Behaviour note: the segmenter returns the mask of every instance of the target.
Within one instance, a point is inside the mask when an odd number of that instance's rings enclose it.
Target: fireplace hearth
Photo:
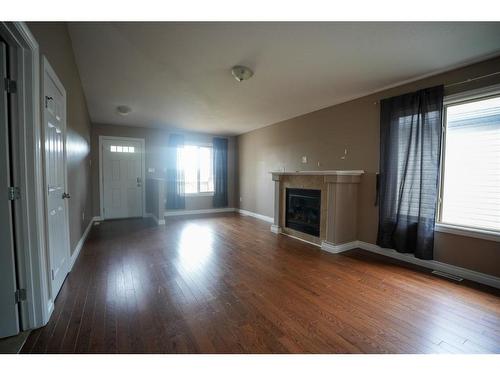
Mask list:
[[[287,188],[286,191],[286,210],[285,223],[286,227],[314,236],[319,237],[320,233],[321,211],[321,190],[311,189]]]

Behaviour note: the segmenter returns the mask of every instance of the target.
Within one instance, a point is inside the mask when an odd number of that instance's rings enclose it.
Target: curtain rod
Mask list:
[[[490,77],[496,75],[500,74],[500,71],[498,71],[496,72],[481,76],[467,79],[467,80],[462,81],[449,84],[445,85],[444,87],[446,88],[463,84],[468,83],[473,81]]]
[[[444,88],[447,88],[472,82],[478,80],[486,78],[500,74],[500,71],[498,71],[486,75],[470,78],[466,80],[453,83],[444,85]],[[374,103],[376,106],[379,102],[380,101],[375,101]]]

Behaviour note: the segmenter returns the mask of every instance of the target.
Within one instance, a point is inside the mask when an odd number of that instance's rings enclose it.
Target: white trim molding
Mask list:
[[[486,240],[500,242],[500,233],[498,232],[479,229],[471,228],[456,226],[448,224],[440,223],[435,223],[435,231],[439,232],[446,233],[468,237],[471,237]]]
[[[280,226],[273,224],[272,224],[270,228],[270,231],[273,233],[278,234],[282,232],[282,228]]]
[[[214,213],[218,213],[235,212],[235,208],[213,208],[211,209],[187,210],[179,210],[165,211],[164,216],[165,217],[179,216],[188,215],[209,214]]]
[[[71,272],[76,261],[78,257],[90,231],[93,225],[96,218],[97,217],[92,217],[87,227],[82,235],[82,236],[76,245],[74,250],[71,255],[70,260],[69,268],[69,272]]]
[[[41,64],[42,70],[40,74],[41,82],[42,98],[46,98],[49,96],[48,87],[53,86],[62,94],[63,104],[61,120],[63,138],[62,163],[62,169],[64,185],[64,193],[69,192],[67,157],[67,94],[64,86],[45,55],[41,55]],[[64,270],[67,275],[71,270],[71,247],[69,217],[69,203],[68,199],[64,199],[64,217],[65,215],[64,229],[66,236],[64,243],[65,254],[67,260],[64,264]],[[61,259],[53,259],[54,255],[49,246],[51,233],[49,229],[50,208],[49,207],[48,195],[46,193],[45,212],[45,223],[47,243],[47,254],[49,270],[56,270],[55,262],[59,262]],[[48,108],[45,104],[41,112],[41,140],[44,145],[46,141],[46,130]],[[48,162],[47,149],[41,152],[45,160],[43,167],[43,173],[44,186],[48,186],[48,180],[51,167]],[[54,300],[64,282],[64,279],[58,289],[55,290],[54,280],[49,278],[49,288],[51,292],[51,298]],[[62,239],[58,238],[58,241]]]
[[[491,230],[483,228],[477,228],[442,221],[443,217],[444,190],[446,170],[446,139],[448,130],[447,127],[447,107],[451,105],[469,103],[476,100],[497,97],[500,93],[500,84],[498,84],[471,90],[464,91],[444,97],[443,102],[442,137],[441,142],[440,163],[441,167],[439,173],[438,196],[439,200],[435,216],[435,231],[440,232],[481,239],[492,241],[500,242],[500,231],[496,230]]]
[[[144,216],[144,217],[148,217],[153,219],[158,226],[163,225],[165,225],[165,220],[163,219],[159,219],[152,213],[146,213]]]
[[[51,299],[49,300],[48,300],[47,304],[47,308],[46,308],[49,315],[50,317],[54,309],[54,303],[52,299]]]
[[[443,102],[444,105],[448,105],[466,100],[472,100],[484,97],[500,94],[500,84],[495,84],[497,85],[492,85],[484,87],[477,89],[463,91],[455,94],[449,95],[444,97]]]
[[[259,214],[254,212],[241,209],[237,209],[237,212],[241,215],[246,216],[250,216],[267,222],[272,223],[274,222],[274,218],[272,217],[267,216]]]
[[[303,175],[324,176],[332,175],[345,176],[360,176],[364,174],[364,170],[326,170],[310,171],[304,170],[302,171],[270,171],[269,173],[273,175],[281,176],[296,175]]]
[[[16,49],[17,98],[15,111],[18,125],[19,136],[15,143],[15,147],[19,157],[19,162],[16,168],[20,173],[21,200],[18,201],[20,205],[19,224],[20,231],[18,249],[18,287],[27,289],[27,299],[20,304],[21,330],[33,329],[45,325],[48,321],[52,312],[49,308],[50,301],[48,284],[44,211],[45,192],[43,186],[42,151],[40,117],[40,71],[39,48],[38,43],[24,22],[0,22],[0,35],[8,44]]]
[[[353,249],[358,248],[358,241],[354,241],[346,243],[344,243],[336,245],[324,240],[321,244],[321,249],[327,252],[331,253],[336,254]]]
[[[417,258],[410,254],[400,253],[395,250],[382,248],[373,244],[361,241],[357,241],[357,247],[371,252],[421,266],[429,269],[443,272],[476,282],[500,289],[500,277],[490,275],[475,271],[441,262],[433,260],[425,260]]]

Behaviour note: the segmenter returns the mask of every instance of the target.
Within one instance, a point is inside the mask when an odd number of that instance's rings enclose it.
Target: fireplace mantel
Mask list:
[[[283,176],[290,175],[316,175],[320,176],[327,175],[331,175],[354,176],[360,176],[364,174],[364,170],[323,170],[319,171],[273,171],[269,172],[274,176],[278,176],[283,175]]]
[[[364,173],[364,170],[324,170],[320,171],[271,171],[272,179],[275,183],[274,223],[270,230],[275,233],[284,233],[318,245],[324,250],[336,253],[351,248],[355,244],[357,228],[357,202],[358,186]],[[315,237],[286,227],[285,218],[285,204],[286,190],[289,188],[317,189],[321,191],[321,210],[320,237]]]

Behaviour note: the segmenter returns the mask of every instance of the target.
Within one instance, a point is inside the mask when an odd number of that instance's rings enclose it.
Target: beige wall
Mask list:
[[[374,204],[375,196],[375,175],[378,171],[379,155],[379,103],[380,99],[431,86],[456,82],[498,71],[500,64],[500,57],[452,71],[327,108],[274,124],[245,134],[238,137],[239,178],[238,185],[240,201],[240,208],[273,217],[274,198],[273,185],[269,171],[282,169],[291,170],[362,169],[366,172],[361,181],[358,208],[358,239],[375,244],[378,224],[378,210]],[[435,260],[494,275],[500,276],[500,243],[441,233],[437,233],[435,240]],[[480,87],[500,82],[497,75],[496,80],[486,79],[447,89],[446,94]],[[344,152],[344,148],[348,148],[348,157],[344,160],[340,159]],[[308,164],[301,164],[301,158],[304,154],[308,159]]]
[[[29,28],[39,44],[41,56],[45,56],[61,81],[65,88],[67,95],[67,154],[68,190],[71,195],[69,202],[69,221],[71,252],[73,253],[77,243],[91,220],[92,214],[91,175],[90,156],[90,139],[91,125],[80,79],[73,53],[70,37],[65,23],[28,23]]]
[[[146,185],[149,178],[165,178],[167,162],[167,149],[168,139],[170,131],[167,129],[163,129],[96,124],[93,124],[92,131],[92,163],[93,167],[92,178],[93,210],[94,216],[100,216],[99,185],[99,155],[98,150],[99,140],[99,136],[112,136],[141,138],[145,139]],[[228,187],[229,191],[228,195],[229,207],[235,207],[236,175],[236,139],[233,137],[227,137],[229,141],[228,144]],[[211,196],[186,197],[186,210],[208,209],[213,207]],[[193,133],[184,133],[186,142],[211,142],[213,136],[209,135]],[[154,168],[155,172],[151,173],[147,172],[149,168]],[[148,201],[145,207],[151,207]]]

